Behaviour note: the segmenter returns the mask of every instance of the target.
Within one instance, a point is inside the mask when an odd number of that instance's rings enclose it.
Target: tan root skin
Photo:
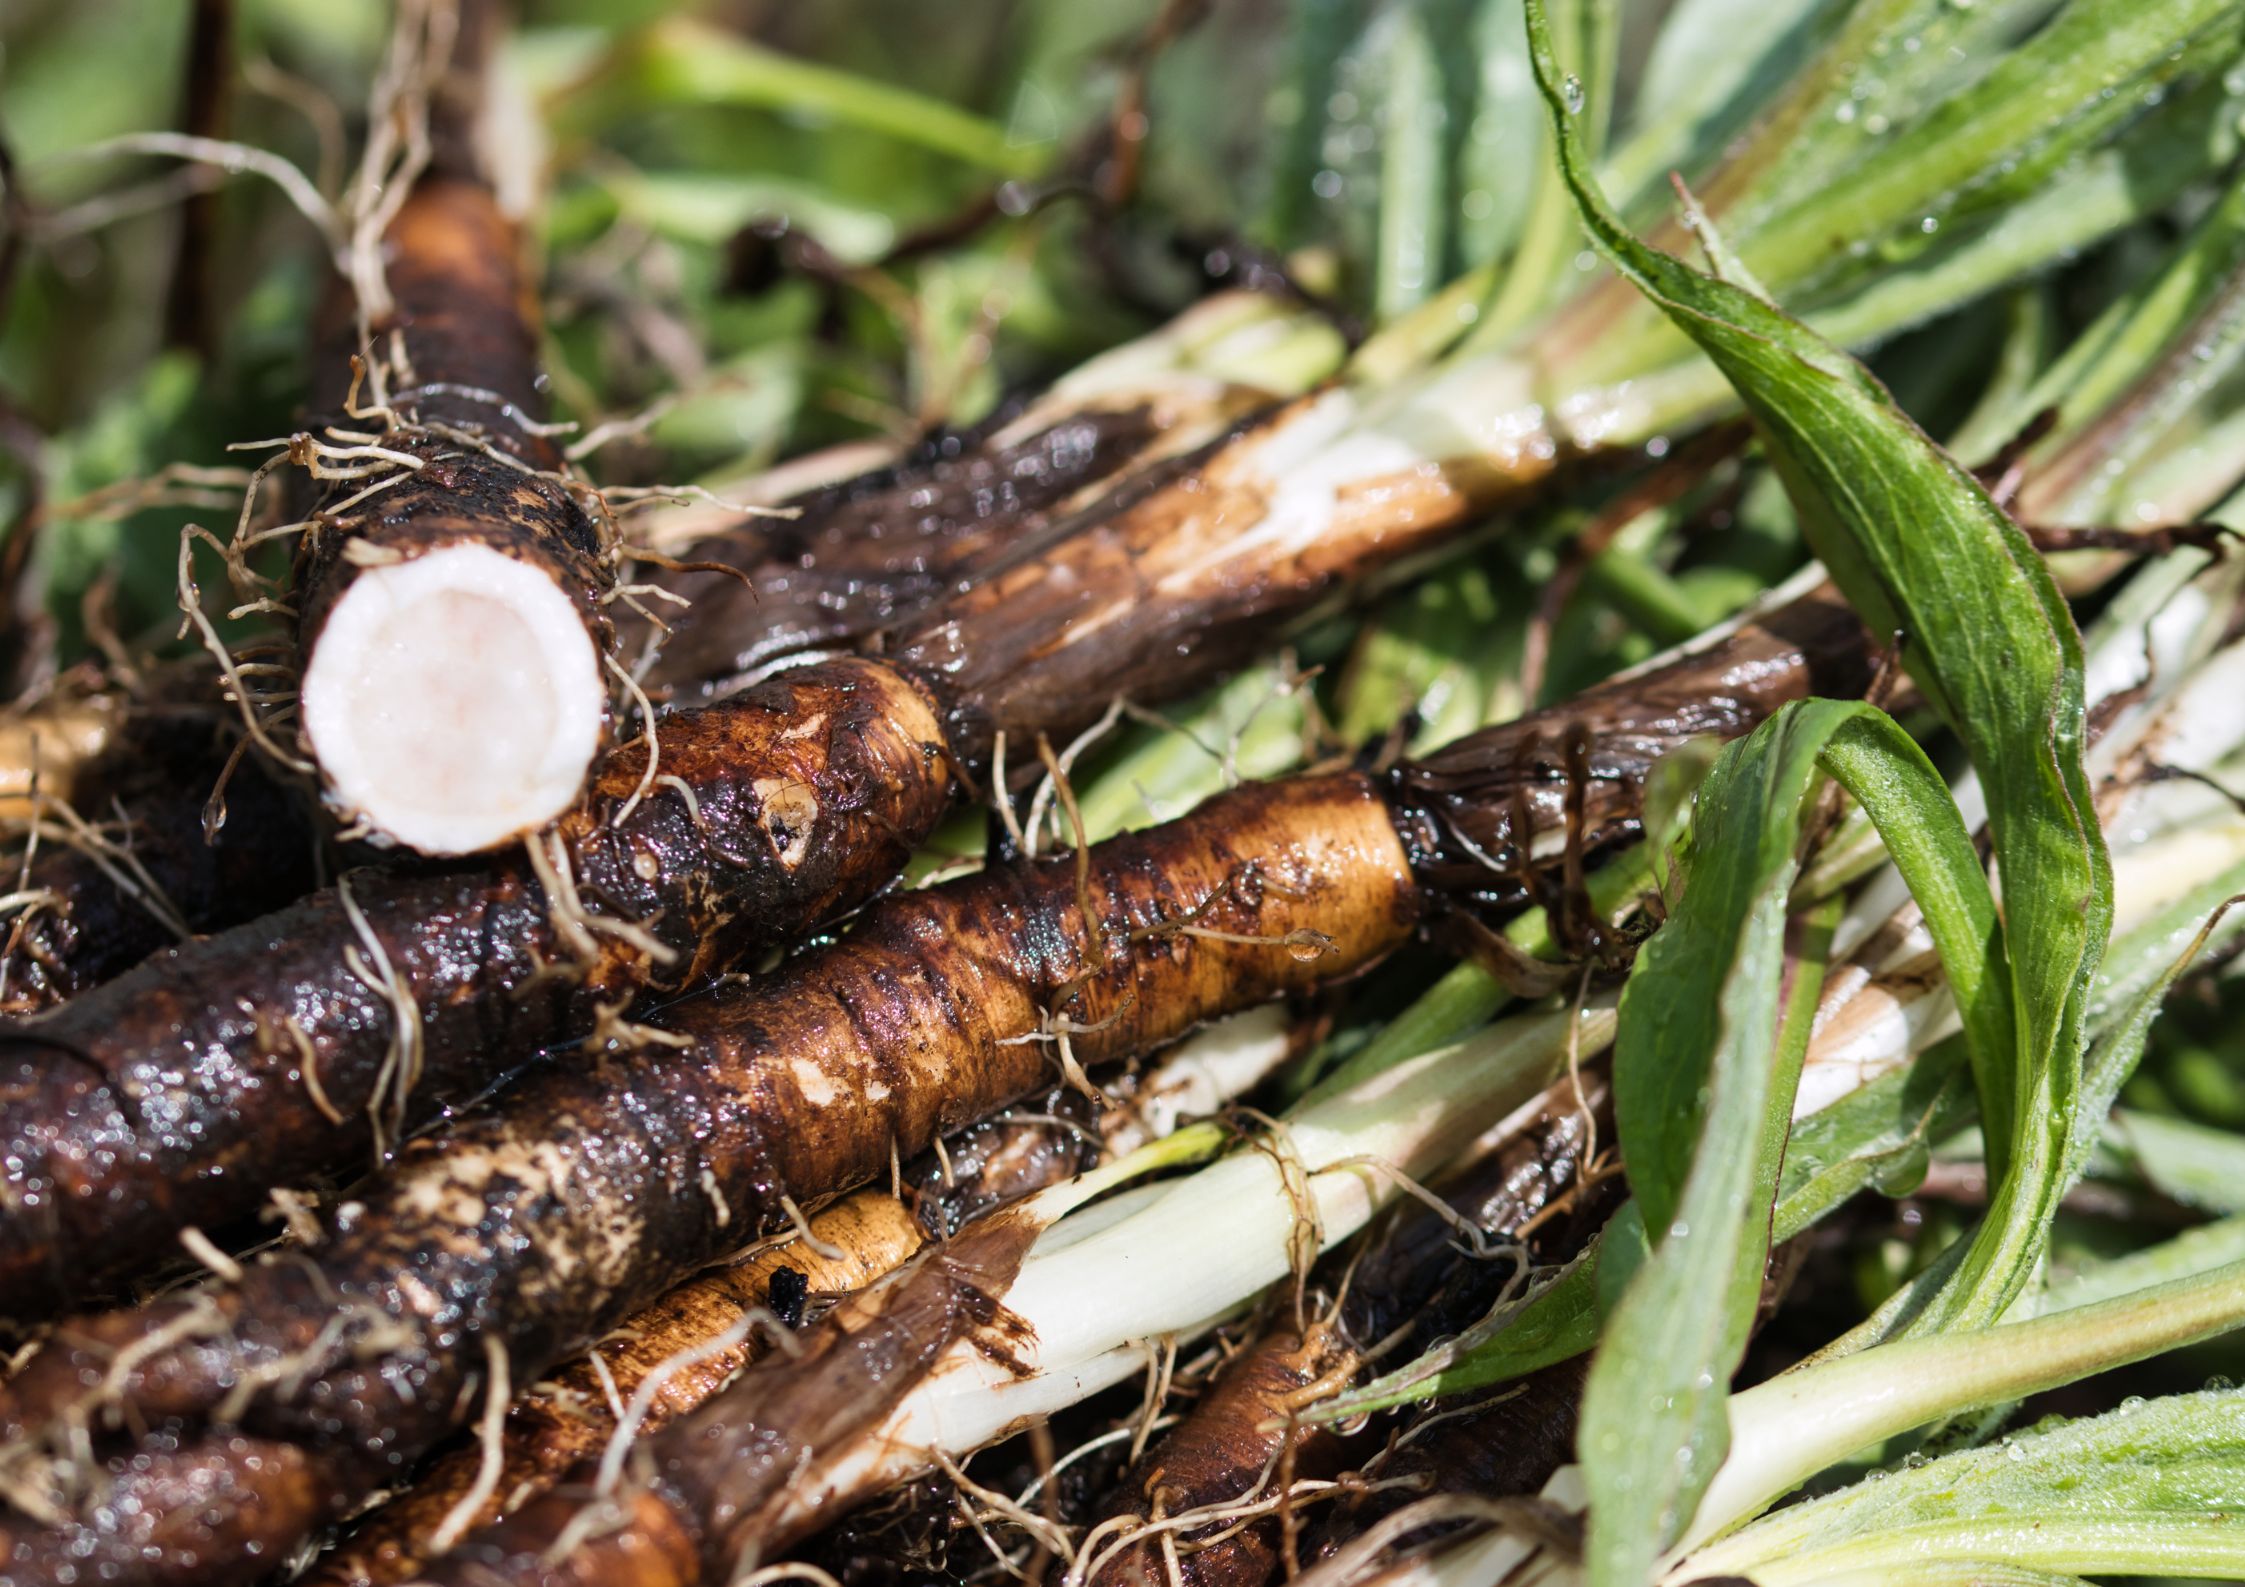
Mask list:
[[[573,804],[601,743],[607,698],[598,654],[581,615],[547,573],[485,546],[464,542],[358,574],[328,617],[302,682],[304,733],[324,772],[331,801],[391,841],[431,854],[471,854],[541,827]]]

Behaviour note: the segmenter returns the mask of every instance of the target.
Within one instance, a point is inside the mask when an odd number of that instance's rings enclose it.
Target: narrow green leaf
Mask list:
[[[1618,1265],[1626,1267],[1644,1255],[1642,1229],[1633,1202],[1624,1206],[1593,1241],[1547,1283],[1518,1302],[1500,1306],[1486,1318],[1404,1366],[1350,1392],[1319,1403],[1304,1419],[1324,1423],[1407,1403],[1435,1399],[1505,1382],[1588,1352],[1596,1342],[1601,1318],[1599,1299],[1601,1273],[1608,1251],[1625,1244],[1631,1249]]]
[[[1854,170],[1765,226],[1742,249],[1759,273],[1779,286],[1802,286],[1847,257],[1852,242],[1876,242],[1903,227],[1943,218],[1972,202],[1979,188],[2012,175],[2017,164],[2082,118],[2097,116],[2122,93],[2143,93],[2182,68],[2186,45],[2225,26],[2233,36],[2239,23],[2233,0],[2071,0],[2048,26],[2001,58],[1965,92],[1950,96]]]
[[[1613,1070],[1617,1120],[1638,1208],[1656,1246],[1609,1317],[1586,1390],[1579,1444],[1593,1499],[1587,1559],[1592,1583],[1635,1583],[1688,1517],[1726,1450],[1728,1389],[1759,1301],[1775,1195],[1821,974],[1822,946],[1838,904],[1824,905],[1803,930],[1787,918],[1805,825],[1824,772],[1837,778],[1869,813],[1919,904],[1956,988],[1970,1045],[2002,1056],[2015,1046],[2002,930],[1980,861],[1947,787],[1919,747],[1886,715],[1861,702],[1807,701],[1789,707],[1718,758],[1696,799],[1681,902],[1640,954],[1622,998]]]
[[[1874,1187],[1893,1195],[1907,1194],[1923,1179],[1933,1146],[1973,1122],[1975,1110],[1967,1055],[1962,1041],[1951,1039],[1795,1124],[1773,1217],[1773,1240],[1781,1241],[1801,1232],[1863,1189]]]
[[[1709,1001],[1703,989],[1737,982],[1756,910],[1771,910],[1753,946],[1766,954],[1778,939],[1793,878],[1802,810],[1822,769],[1834,775],[1870,814],[1935,938],[1977,1062],[1998,1063],[2016,1047],[2002,930],[1976,850],[1944,783],[1919,746],[1884,714],[1857,702],[1813,701],[1790,707],[1719,759],[1697,796],[1683,903],[1643,951],[1624,996],[1613,1071],[1617,1116],[1635,1197],[1655,1234],[1676,1219],[1703,1135],[1712,1076],[1727,1041],[1766,1041],[1773,1026]]]
[[[1016,144],[1002,127],[947,102],[760,46],[734,34],[690,19],[673,18],[648,31],[633,63],[639,89],[653,100],[767,109],[864,128],[1008,175],[1028,176],[1042,169],[1052,153],[1050,146]]]
[[[2245,1564],[2245,1427],[2245,1392],[2218,1391],[2164,1398],[1954,1454],[1793,1507],[1701,1552],[1686,1574],[1746,1574],[1761,1587],[1802,1587],[1939,1561],[2001,1561],[2027,1570],[2126,1575],[2238,1575]]]
[[[1734,1454],[1700,1503],[1680,1547],[1693,1551],[1753,1516],[1818,1472],[1886,1438],[1985,1406],[2011,1401],[2245,1327],[2245,1264],[2229,1263],[2123,1296],[1996,1328],[1905,1340],[1796,1369],[1734,1397],[1729,1408]],[[1801,1505],[1766,1523],[1777,1528],[1813,1507]],[[1716,1574],[1729,1567],[1716,1563],[1717,1549],[1697,1555]]]
[[[1441,67],[1426,21],[1416,8],[1405,8],[1386,17],[1385,78],[1380,114],[1383,125],[1374,266],[1374,308],[1378,319],[1386,321],[1414,307],[1439,285],[1446,243],[1445,120]]]
[[[1759,298],[1647,248],[1615,221],[1592,181],[1556,86],[1556,67],[1540,7],[1530,4],[1532,47],[1559,132],[1562,165],[1596,245],[1705,351],[1740,394],[1821,558],[1873,630],[1903,636],[1902,660],[1931,706],[1964,743],[1987,791],[1994,848],[2010,906],[2006,931],[2018,1043],[2004,1074],[1974,1050],[1996,1181],[1986,1230],[1928,1323],[1964,1316],[1984,1323],[2001,1314],[2031,1274],[2057,1203],[2079,1079],[2083,1009],[2111,921],[2110,867],[2081,762],[2084,725],[2082,651],[2069,611],[2041,559],[1976,480],[1923,434],[1862,366]],[[2092,14],[2143,42],[2091,0],[2069,8],[2060,36]],[[2144,8],[2177,27],[2173,6]]]

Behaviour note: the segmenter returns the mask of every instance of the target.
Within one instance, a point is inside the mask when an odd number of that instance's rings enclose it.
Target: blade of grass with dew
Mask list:
[[[1958,1452],[1804,1503],[1704,1550],[1684,1568],[1695,1573],[1748,1575],[1762,1587],[1796,1587],[1876,1573],[1904,1563],[2003,1561],[2015,1567],[2095,1574],[2245,1575],[2245,1523],[2234,1515],[2245,1500],[2245,1394],[2230,1389],[2127,1404],[2104,1415],[2010,1437],[1995,1446]]]
[[[1906,634],[1903,664],[1943,723],[1960,738],[1986,790],[1995,856],[2011,903],[2004,934],[2017,1041],[2008,1052],[1974,1043],[1972,1059],[1991,1146],[1991,1213],[1954,1286],[1926,1314],[1923,1326],[1994,1320],[2022,1289],[2039,1257],[2060,1190],[2080,1071],[2083,1011],[2111,923],[2111,867],[2083,768],[2083,651],[2069,611],[2045,564],[1977,481],[1929,440],[1860,365],[1750,292],[1703,275],[1643,245],[1616,223],[1595,189],[1571,126],[1539,5],[1530,2],[1534,52],[1558,131],[1563,166],[1599,249],[1696,341],[1738,390],[1821,558],[1873,631]]]
[[[2014,1400],[2245,1327],[2245,1264],[2230,1263],[2131,1294],[2024,1322],[1889,1343],[1846,1357],[1800,1368],[1733,1397],[1730,1407],[1732,1456],[1704,1497],[1681,1546],[1695,1568],[1721,1572],[1717,1551],[1701,1547],[1750,1518],[1812,1475],[1883,1439],[1987,1405]],[[1801,1505],[1770,1523],[1777,1526],[1811,1508]]]
[[[2045,408],[2058,408],[2062,419],[2080,420],[2105,408],[2167,351],[2177,335],[2201,312],[2245,259],[2245,184],[2232,183],[2162,267],[2112,302],[1992,424],[1992,429],[2015,434]],[[1990,434],[1993,443],[2005,436]]]
[[[1535,191],[1517,248],[1493,296],[1464,345],[1468,348],[1498,345],[1551,301],[1565,284],[1567,267],[1579,247],[1579,226],[1566,192],[1548,159],[1536,162]],[[1584,137],[1594,145],[1601,141],[1612,111],[1611,90],[1615,75],[1613,53],[1619,47],[1614,0],[1554,0],[1552,30],[1570,101],[1585,120]]]
[[[2161,1242],[2056,1278],[2046,1293],[2041,1313],[2046,1316],[2119,1298],[2140,1290],[2245,1262],[2245,1217],[2232,1216],[2194,1228]]]
[[[1703,170],[1716,152],[1799,72],[1844,6],[1833,0],[1680,0],[1664,17],[1647,58],[1633,107],[1635,126],[1603,166],[1604,179],[1618,192],[1630,197],[1649,190],[1670,170]]]
[[[1750,203],[1728,205],[1725,214],[1746,210],[1731,239],[1745,265],[1773,292],[1822,300],[1879,285],[1903,266],[1909,252],[1939,242],[1942,232],[1968,224],[1982,207],[2000,206],[1999,215],[2055,191],[2071,192],[2076,174],[2048,165],[2060,143],[2076,157],[2133,142],[2136,129],[2111,117],[2112,104],[2139,95],[2166,94],[2175,75],[2190,70],[2215,78],[2240,44],[2225,0],[2070,0],[2049,24],[1962,91],[1939,101],[1848,172],[1846,180],[1823,181],[1764,220]],[[1606,325],[1601,348],[1574,348],[1567,358],[1580,380],[1599,385],[1667,362],[1679,340],[1650,326],[1618,336]],[[2039,157],[2040,189],[2025,192],[2018,172],[2029,157]],[[1720,171],[1707,184],[1718,193],[1736,181]],[[1810,67],[1811,74],[1834,69],[1825,59]],[[1845,37],[1833,49],[1851,53]]]
[[[1287,9],[1284,17],[1286,66],[1281,81],[1274,90],[1267,111],[1276,151],[1270,162],[1269,192],[1254,233],[1275,248],[1292,248],[1308,240],[1316,178],[1324,163],[1327,111],[1338,64],[1363,23],[1365,0],[1303,0]]]
[[[2239,152],[2239,101],[2216,81],[2165,103],[2113,145],[2081,160],[2065,179],[1993,216],[1945,229],[1936,246],[1804,310],[1814,330],[1836,344],[1858,349],[1873,348],[1907,329],[1936,319],[2004,285],[2049,269],[2101,241],[2159,215],[2192,183],[2215,176]],[[1598,365],[1581,365],[1585,382],[1654,369],[1633,381],[1628,396],[1628,436],[1656,435],[1736,399],[1716,369],[1698,358],[1654,368],[1666,356],[1649,340],[1630,349],[1600,376]]]
[[[1959,8],[1943,0],[1855,0],[1837,22],[1826,50],[1766,121],[1748,132],[1750,181],[1735,189],[1738,202],[1721,206],[1727,227],[1742,234],[1831,185],[1877,154],[1930,104],[1965,87],[2033,19],[2045,16],[2064,0],[1999,0]]]
[[[2229,0],[2071,0],[2035,35],[2003,55],[1965,91],[1942,99],[1842,182],[1827,183],[1739,243],[1741,253],[1759,277],[1781,291],[1801,288],[1848,258],[1858,242],[1874,243],[1931,218],[1943,223],[1972,201],[1977,191],[2014,175],[2019,161],[2046,150],[2085,120],[2092,122],[2121,95],[2164,85],[2199,39],[2237,22]]]
[[[1521,171],[1533,168],[1546,131],[1525,53],[1520,0],[1476,0],[1469,40],[1477,81],[1475,99],[1460,156],[1463,212],[1459,224],[1463,257],[1476,268],[1494,263],[1516,244],[1532,200],[1532,190],[1519,179]],[[1466,300],[1475,303],[1488,292],[1485,281]]]

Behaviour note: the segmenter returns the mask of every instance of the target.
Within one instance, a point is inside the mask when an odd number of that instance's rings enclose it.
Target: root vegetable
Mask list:
[[[779,656],[819,646],[855,643],[902,624],[1007,557],[1021,557],[1066,535],[1071,518],[1125,488],[1140,493],[1181,470],[1185,456],[1244,426],[1277,399],[1297,395],[1306,374],[1302,359],[1272,360],[1268,353],[1326,333],[1313,317],[1255,294],[1231,294],[1204,301],[1151,335],[1092,361],[1022,411],[967,432],[936,435],[896,462],[768,502],[794,515],[751,518],[707,506],[684,509],[634,536],[696,568],[656,572],[656,583],[691,602],[649,670],[648,688],[678,701],[719,695]]]
[[[14,890],[21,904],[0,927],[0,1011],[17,1016],[50,1008],[131,967],[188,932],[221,929],[280,906],[310,889],[316,881],[317,838],[303,800],[247,757],[234,764],[239,742],[231,720],[209,711],[149,708],[132,711],[108,749],[78,771],[82,814],[43,800],[36,844]],[[224,777],[223,818],[214,832],[206,829],[206,800]]]
[[[885,885],[949,806],[957,777],[979,778],[1003,731],[1018,748],[1089,725],[1124,688],[1145,704],[1175,697],[1264,643],[1272,623],[1310,610],[1455,534],[1476,496],[1440,472],[1413,471],[1370,497],[1331,475],[1264,478],[1256,470],[1291,465],[1337,422],[1312,405],[1269,420],[1269,445],[1102,505],[1043,554],[1014,562],[880,641],[892,653],[791,667],[713,705],[663,717],[653,738],[612,751],[582,802],[523,858],[436,872],[367,876],[261,921],[163,955],[38,1029],[38,1045],[83,1061],[0,1058],[0,1185],[23,1209],[0,1230],[0,1303],[22,1319],[47,1314],[169,1249],[180,1226],[221,1227],[254,1213],[269,1186],[321,1171],[484,1087],[542,1047],[579,1037],[648,988],[672,992],[837,917]],[[1711,730],[1726,713],[1740,732],[1826,669],[1789,640],[1739,635],[1725,646],[1760,646],[1755,662],[1721,685],[1726,706],[1683,730]],[[1426,794],[1430,825],[1412,842],[1481,880],[1491,873],[1443,826],[1481,790],[1545,776],[1507,741]],[[1355,461],[1385,469],[1392,448]]]
[[[891,1160],[1037,1086],[1053,1062],[1038,1038],[1063,1013],[1080,1062],[1147,1049],[1226,1009],[1257,1003],[1375,958],[1406,938],[1416,912],[1408,872],[1384,805],[1367,779],[1352,775],[1243,789],[1178,824],[1104,844],[1081,888],[1072,859],[990,871],[943,888],[894,896],[866,913],[848,939],[750,987],[731,985],[672,1010],[642,1051],[595,1067],[549,1067],[514,1089],[504,1108],[407,1148],[391,1171],[338,1214],[332,1236],[312,1260],[269,1260],[213,1291],[66,1325],[6,1391],[0,1434],[13,1441],[131,1407],[180,1426],[217,1421],[312,1448],[338,1508],[369,1491],[461,1418],[462,1394],[484,1362],[470,1340],[498,1341],[521,1382],[589,1343],[703,1263],[791,1220],[793,1206],[886,1173]],[[145,1362],[90,1399],[76,1372],[94,1358]],[[199,1336],[171,1350],[142,1351],[179,1329]],[[116,1561],[128,1574],[166,1579],[142,1560]],[[262,1537],[264,1547],[286,1548],[294,1532]],[[224,1324],[199,1337],[205,1307]]]
[[[490,52],[490,6],[467,7],[455,60],[436,94],[430,134],[435,153],[383,234],[388,310],[362,328],[355,302],[333,303],[317,361],[324,387],[312,430],[291,441],[291,456],[332,482],[300,541],[293,583],[304,739],[333,805],[376,839],[439,855],[480,852],[542,827],[574,805],[604,744],[610,714],[606,661],[615,639],[603,599],[615,582],[614,540],[587,512],[545,427],[536,294],[521,230],[480,167],[472,132]]]
[[[0,1224],[0,1306],[24,1319],[91,1292],[169,1250],[181,1226],[224,1227],[257,1211],[271,1185],[299,1184],[448,1103],[461,1103],[548,1043],[579,1035],[647,985],[689,986],[753,945],[781,942],[862,900],[890,878],[944,809],[950,789],[932,709],[919,689],[877,663],[846,660],[791,671],[711,711],[671,719],[661,737],[665,782],[641,798],[646,747],[618,751],[584,805],[537,850],[500,867],[360,874],[268,917],[170,950],[43,1018],[8,1031],[0,1050],[0,1124],[10,1216]]]
[[[1056,1053],[1080,1065],[1147,1049],[1209,1018],[1365,966],[1408,938],[1421,909],[1422,881],[1466,864],[1456,834],[1476,795],[1462,778],[1431,789],[1397,773],[1390,803],[1370,777],[1349,773],[1239,789],[1172,825],[1109,841],[1076,857],[1004,866],[870,908],[847,938],[752,986],[729,985],[676,1007],[631,1052],[596,1067],[552,1066],[527,1076],[490,1111],[413,1145],[343,1213],[315,1264],[267,1262],[201,1296],[69,1324],[4,1396],[6,1435],[20,1438],[120,1412],[185,1429],[216,1424],[319,1445],[340,1507],[461,1419],[478,1338],[504,1351],[523,1380],[588,1342],[696,1267],[789,1220],[804,1202],[880,1176],[892,1159],[1036,1086]],[[1741,647],[1763,656],[1729,703],[1737,732],[1806,688],[1815,668],[1753,626],[1673,665],[1721,677]],[[155,1353],[89,1401],[78,1370],[93,1360],[134,1359],[205,1304],[226,1320],[222,1341]],[[1509,803],[1513,756],[1490,753],[1479,797]],[[909,766],[929,751],[897,733],[892,753]],[[859,772],[900,762],[872,756],[850,763]]]
[[[462,1497],[475,1488],[485,1457],[482,1442],[465,1444],[437,1460],[406,1494],[391,1499],[305,1580],[319,1587],[381,1587],[416,1575],[441,1528],[459,1536],[548,1490],[579,1461],[598,1457],[618,1428],[615,1407],[631,1401],[658,1371],[636,1431],[643,1437],[697,1406],[770,1348],[771,1332],[743,1325],[757,1307],[767,1308],[792,1325],[773,1285],[785,1268],[801,1291],[828,1293],[858,1288],[908,1259],[929,1238],[946,1238],[973,1219],[1169,1131],[1181,1120],[1180,1096],[1203,1112],[1268,1075],[1295,1047],[1290,1023],[1263,1010],[1189,1040],[1156,1061],[1128,1087],[1125,1100],[1090,1117],[1079,1093],[1063,1092],[1030,1118],[999,1116],[970,1128],[905,1168],[902,1201],[886,1187],[865,1187],[808,1219],[806,1236],[688,1280],[636,1315],[590,1358],[570,1364],[510,1410],[501,1435],[502,1464],[483,1504],[460,1510]]]

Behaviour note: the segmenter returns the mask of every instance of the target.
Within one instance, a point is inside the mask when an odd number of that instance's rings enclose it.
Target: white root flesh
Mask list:
[[[601,741],[608,701],[598,651],[581,613],[546,573],[484,545],[464,543],[358,573],[323,625],[302,685],[303,732],[326,776],[330,800],[379,836],[432,855],[480,852],[544,825],[575,802]]]

